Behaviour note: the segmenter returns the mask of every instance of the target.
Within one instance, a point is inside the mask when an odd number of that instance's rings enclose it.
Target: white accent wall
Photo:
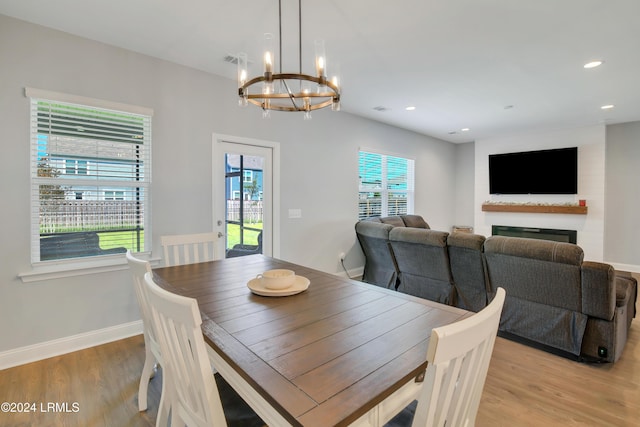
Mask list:
[[[534,133],[530,132],[512,135],[505,137],[477,140],[475,144],[475,233],[491,236],[491,225],[517,226],[577,230],[577,244],[583,248],[586,261],[602,261],[604,245],[605,193],[605,125]],[[489,195],[488,155],[493,154],[572,147],[578,146],[578,195]],[[484,201],[527,203],[577,203],[579,199],[585,199],[588,207],[588,215],[535,213],[483,212],[481,208]],[[540,173],[544,173],[545,168],[541,167]]]

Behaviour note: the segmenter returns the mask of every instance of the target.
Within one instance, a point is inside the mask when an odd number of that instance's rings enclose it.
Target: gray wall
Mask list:
[[[29,240],[29,101],[24,95],[25,86],[153,108],[153,167],[152,220],[155,257],[160,257],[158,237],[164,234],[206,231],[212,229],[212,134],[216,133],[281,142],[281,258],[330,272],[339,272],[338,253],[347,252],[347,268],[361,267],[364,260],[355,240],[354,225],[357,218],[357,155],[359,146],[403,154],[416,160],[416,212],[423,215],[435,229],[448,229],[453,224],[456,187],[452,174],[456,164],[456,149],[452,144],[346,114],[320,110],[306,123],[298,114],[274,113],[270,120],[263,120],[259,110],[237,108],[235,82],[191,69],[20,21],[0,15],[0,115],[3,124],[0,136],[3,164],[0,174],[3,183],[0,219],[4,225],[0,247],[0,352],[135,321],[139,317],[128,272],[124,270],[23,284],[17,275],[31,270]],[[291,208],[302,209],[302,219],[287,219],[284,214]],[[345,89],[345,105],[351,102]]]
[[[606,163],[605,200],[607,207],[605,214],[605,242],[604,246],[605,260],[621,264],[621,268],[638,271],[640,267],[640,249],[638,245],[640,238],[640,228],[637,224],[640,210],[640,122],[634,122],[607,126],[606,133]]]
[[[455,225],[474,226],[474,202],[475,194],[474,190],[475,180],[475,142],[470,143],[460,144],[456,145],[456,176],[456,188],[455,197],[456,195]]]

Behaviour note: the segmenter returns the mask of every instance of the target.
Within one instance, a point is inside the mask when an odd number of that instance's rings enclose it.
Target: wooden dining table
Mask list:
[[[194,264],[153,269],[154,280],[165,289],[197,300],[203,321],[202,330],[214,368],[223,376],[270,426],[305,426],[314,427],[379,425],[415,398],[427,365],[426,354],[431,330],[469,316],[470,312],[262,255],[248,256]],[[296,294],[287,296],[265,296],[254,294],[247,284],[259,274],[270,269],[288,269],[309,280],[308,289]]]

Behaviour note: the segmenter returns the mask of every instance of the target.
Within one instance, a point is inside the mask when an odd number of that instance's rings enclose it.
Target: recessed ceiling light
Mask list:
[[[586,69],[594,68],[599,66],[603,64],[604,61],[600,60],[594,60],[596,61],[592,61],[585,64],[584,67]]]
[[[612,104],[607,104],[609,105],[604,105],[600,107],[601,109],[605,110],[614,108],[614,105]]]
[[[462,128],[461,131],[463,132],[467,132],[471,129],[467,128]]]
[[[414,106],[409,106],[405,108],[405,110],[410,111],[412,111],[416,109],[416,107]]]

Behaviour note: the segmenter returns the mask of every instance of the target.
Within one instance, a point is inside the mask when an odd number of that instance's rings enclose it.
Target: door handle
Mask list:
[[[218,232],[217,236],[219,237],[217,238],[220,238],[224,236],[225,235],[221,232]]]

